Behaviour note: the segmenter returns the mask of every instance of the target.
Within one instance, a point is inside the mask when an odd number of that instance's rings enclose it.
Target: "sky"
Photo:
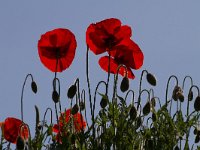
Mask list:
[[[57,1],[49,0],[41,0],[27,1],[23,0],[15,1],[0,1],[0,66],[1,70],[0,77],[0,121],[4,120],[8,117],[13,117],[20,118],[20,101],[22,86],[25,78],[28,73],[32,74],[38,86],[38,93],[34,94],[31,90],[30,85],[30,78],[26,84],[24,94],[24,119],[30,126],[33,131],[34,127],[35,118],[34,105],[39,107],[41,114],[44,114],[45,109],[48,107],[54,108],[53,102],[51,98],[52,86],[52,82],[54,74],[44,67],[40,61],[38,54],[37,44],[41,35],[50,30],[57,28],[66,28],[70,30],[75,34],[77,42],[76,56],[70,68],[63,72],[58,74],[61,84],[61,101],[63,108],[69,107],[70,102],[67,98],[67,88],[78,78],[80,79],[81,89],[87,89],[85,70],[85,56],[86,52],[85,33],[88,26],[93,23],[109,18],[117,18],[121,20],[122,24],[131,26],[133,33],[132,38],[140,47],[144,54],[144,64],[140,70],[133,70],[136,77],[131,83],[131,88],[138,92],[139,78],[142,70],[146,69],[157,76],[158,84],[155,88],[155,95],[158,95],[164,102],[166,84],[167,80],[170,75],[177,75],[181,82],[186,75],[191,75],[196,85],[200,84],[199,72],[200,40],[200,22],[199,18],[200,10],[200,0],[195,0],[191,1],[185,0],[171,0],[165,1],[157,0],[145,1],[129,0],[119,1],[109,0],[93,1],[95,0],[73,1],[61,0]],[[90,78],[93,89],[99,80],[106,80],[106,74],[98,65],[98,58],[101,56],[96,56],[90,52]],[[144,80],[144,87],[150,87]]]

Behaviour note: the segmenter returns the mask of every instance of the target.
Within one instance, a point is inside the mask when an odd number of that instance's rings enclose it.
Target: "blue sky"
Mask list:
[[[0,77],[0,121],[2,121],[7,117],[11,116],[20,118],[20,102],[21,90],[25,77],[28,73],[32,73],[38,85],[38,92],[36,95],[31,92],[30,88],[30,79],[27,83],[24,96],[24,120],[34,129],[33,124],[35,120],[34,111],[34,105],[38,106],[43,114],[47,107],[53,107],[53,103],[51,99],[53,73],[46,69],[39,60],[37,45],[40,35],[50,30],[61,27],[70,29],[76,36],[78,46],[76,50],[76,55],[71,67],[64,72],[58,75],[61,81],[61,101],[64,107],[69,107],[69,101],[67,98],[67,89],[79,76],[81,87],[87,89],[85,71],[85,55],[86,51],[85,36],[86,30],[90,23],[97,22],[107,18],[115,17],[121,20],[123,24],[126,24],[132,27],[133,33],[132,39],[139,45],[143,52],[145,57],[143,66],[141,70],[134,71],[136,79],[132,81],[131,86],[136,92],[138,88],[139,78],[142,69],[146,69],[155,74],[158,80],[158,86],[155,88],[156,94],[164,100],[166,83],[169,76],[173,74],[178,76],[181,82],[185,75],[191,75],[196,85],[200,84],[199,72],[200,40],[200,22],[199,18],[200,10],[200,0],[195,0],[191,1],[185,0],[172,0],[164,1],[158,0],[144,1],[128,0],[122,1],[106,0],[96,1],[92,0],[74,1],[59,0],[59,1],[48,0],[41,1],[37,0],[31,1],[19,0],[21,1],[0,1],[0,66],[1,70]],[[99,57],[90,52],[90,74],[93,87],[99,80],[106,80],[106,73],[98,67],[98,59]]]

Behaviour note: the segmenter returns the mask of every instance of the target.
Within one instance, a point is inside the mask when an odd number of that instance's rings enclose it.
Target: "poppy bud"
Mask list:
[[[200,139],[199,135],[196,135],[195,139],[195,143],[198,143],[200,140]]]
[[[107,106],[108,102],[108,100],[106,96],[103,96],[100,102],[101,107],[104,108]]]
[[[137,111],[135,107],[133,106],[132,106],[129,113],[130,117],[131,120],[135,120],[137,116]]]
[[[190,89],[188,96],[188,100],[191,101],[192,101],[193,97],[193,93]]]
[[[180,102],[184,102],[184,96],[181,92],[180,94],[179,92],[178,97],[180,101]]]
[[[149,73],[148,72],[146,78],[148,82],[148,83],[152,85],[152,86],[156,86],[156,80],[155,76]]]
[[[175,150],[179,150],[181,149],[177,146],[173,149]]]
[[[77,90],[75,83],[74,85],[73,85],[68,89],[68,93],[67,94],[68,98],[72,99],[75,95]]]
[[[25,146],[25,144],[23,138],[20,136],[17,137],[16,148],[18,150],[23,150]]]
[[[52,93],[52,98],[55,104],[56,103],[59,101],[59,95],[57,91],[55,89]]]
[[[179,98],[179,96],[183,93],[182,89],[178,86],[175,86],[173,92],[172,97],[176,102]],[[183,97],[182,96],[182,98],[183,98]]]
[[[74,144],[75,144],[76,138],[75,134],[72,134],[71,139],[71,143]]]
[[[80,105],[80,109],[82,112],[85,108],[85,104],[82,100],[79,105]]]
[[[195,111],[199,111],[200,109],[200,96],[197,96],[194,103],[194,107]]]
[[[156,101],[154,97],[151,99],[151,104],[154,108],[156,105]]]
[[[197,131],[196,127],[193,132],[195,135],[196,135],[198,131]]]
[[[136,129],[137,129],[142,125],[142,121],[140,116],[136,118]]]
[[[72,115],[74,115],[79,111],[79,107],[78,104],[75,104],[72,109],[72,113],[71,111]]]
[[[128,90],[129,88],[129,79],[126,77],[125,76],[122,80],[120,87],[121,91],[124,92]]]
[[[154,123],[157,119],[157,116],[155,112],[152,113],[152,119]]]
[[[150,102],[147,102],[143,108],[143,113],[145,116],[149,114],[150,112],[150,106],[151,108]]]
[[[33,92],[36,93],[37,93],[37,85],[35,81],[32,81],[31,86]]]
[[[147,141],[147,148],[153,148],[154,144],[153,145],[153,141],[154,140],[150,139]]]

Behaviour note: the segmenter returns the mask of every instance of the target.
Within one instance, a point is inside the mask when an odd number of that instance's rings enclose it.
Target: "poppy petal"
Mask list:
[[[102,53],[109,49],[111,49],[111,45],[113,45],[119,41],[116,40],[119,40],[115,37],[115,33],[118,33],[119,30],[120,32],[121,22],[119,19],[113,18],[109,18],[111,19],[106,19],[102,21],[95,24],[91,24],[87,29],[86,34],[86,42],[92,52],[97,55]],[[119,34],[120,36],[120,33]],[[113,44],[110,44],[111,43]]]
[[[111,56],[119,63],[126,65],[126,66],[136,70],[140,68],[143,64],[144,56],[141,50],[137,44],[133,41],[131,39],[129,40],[123,40],[119,45],[115,47],[115,50],[110,51]]]
[[[132,35],[132,32],[131,27],[127,26],[128,25],[125,25],[121,26],[120,30],[114,35],[119,39],[126,39],[127,37],[129,40]]]
[[[16,143],[17,137],[20,136],[20,132],[21,132],[22,139],[23,138],[25,137],[25,139],[27,139],[29,135],[28,129],[25,125],[22,129],[22,131],[19,130],[21,129],[21,125],[24,123],[20,120],[15,118],[9,117],[4,121],[4,131],[3,129],[4,134],[3,134],[5,139],[10,142],[12,143]]]
[[[75,51],[77,45],[74,34],[69,30],[67,29],[58,28],[51,31],[49,31],[42,35],[40,40],[38,42],[38,50],[39,56],[41,61],[44,65],[46,67],[53,72],[61,72],[69,67],[74,59]],[[56,66],[57,64],[57,68]]]
[[[108,56],[104,56],[99,59],[99,64],[102,69],[107,72],[108,72],[109,58]],[[118,63],[111,57],[110,60],[110,73],[117,74],[117,71],[118,67],[120,64]],[[134,79],[135,77],[130,68],[128,66],[127,68],[127,72],[128,76],[127,77],[131,79]],[[121,67],[119,71],[119,74],[123,76],[127,75],[126,74],[126,71],[124,67]]]

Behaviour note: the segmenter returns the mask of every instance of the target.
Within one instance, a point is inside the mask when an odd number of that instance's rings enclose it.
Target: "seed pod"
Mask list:
[[[31,86],[33,92],[36,93],[37,93],[37,85],[35,81],[32,81]]]
[[[152,119],[154,123],[157,119],[157,116],[155,112],[152,113]]]
[[[200,140],[200,138],[198,134],[195,138],[195,143],[198,143]]]
[[[55,89],[52,93],[52,98],[54,102],[54,103],[58,103],[59,99],[59,95],[57,91]]]
[[[79,108],[78,104],[75,104],[72,109],[71,113],[73,114],[71,115],[75,115],[79,110]]]
[[[195,111],[199,111],[200,109],[200,96],[197,96],[194,103],[194,107]]]
[[[128,90],[129,88],[129,79],[126,77],[125,76],[122,80],[120,87],[121,91],[124,92]]]
[[[150,106],[151,108],[150,102],[147,102],[143,108],[143,113],[145,116],[149,114],[150,112]]]
[[[103,96],[100,102],[101,107],[104,108],[107,106],[108,102],[108,100],[106,96]]]
[[[156,80],[155,76],[150,73],[147,73],[146,80],[147,78],[148,83],[152,85],[152,86],[156,86]]]
[[[17,137],[16,149],[19,150],[23,150],[25,146],[25,143],[22,137],[20,136]]]
[[[72,99],[75,95],[77,91],[76,85],[72,85],[68,90],[67,94],[68,98]]]
[[[191,101],[193,100],[193,93],[190,89],[188,96],[188,100]]]
[[[137,111],[135,107],[133,106],[132,106],[129,113],[130,117],[131,120],[135,120],[137,116]]]
[[[80,109],[82,112],[85,108],[85,104],[82,100],[79,105],[80,105]]]

